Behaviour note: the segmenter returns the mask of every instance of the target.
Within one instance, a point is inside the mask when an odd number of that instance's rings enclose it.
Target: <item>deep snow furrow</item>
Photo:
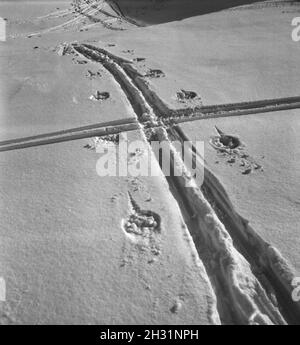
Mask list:
[[[205,178],[201,189],[206,199],[210,202],[219,218],[225,226],[234,241],[235,246],[249,262],[254,273],[265,289],[278,306],[282,314],[287,321],[292,324],[299,324],[300,316],[300,303],[292,300],[292,291],[293,289],[292,282],[295,278],[295,274],[289,264],[273,246],[256,233],[254,229],[250,226],[248,221],[239,215],[232,204],[226,191],[215,175],[203,164],[204,174]],[[180,127],[175,127],[171,129],[175,140],[187,141],[188,139]],[[204,160],[201,156],[200,163]]]
[[[201,258],[212,281],[213,281],[215,289],[220,305],[218,309],[223,311],[223,315],[219,315],[224,323],[245,324],[282,324],[286,323],[277,307],[268,296],[265,290],[259,281],[253,273],[252,268],[250,264],[234,245],[231,237],[227,229],[216,213],[212,205],[204,195],[200,187],[195,182],[194,186],[186,188],[186,184],[191,178],[188,171],[187,175],[179,176],[172,176],[171,181],[171,187],[175,189],[175,195],[178,201],[185,209],[189,211],[185,218],[192,236]],[[168,137],[173,141],[179,140],[175,128],[168,129]],[[184,157],[177,158],[178,153],[174,153],[174,159],[183,159]],[[179,163],[174,161],[174,166]],[[204,252],[203,256],[200,252]]]
[[[146,100],[152,107],[158,118],[162,118],[165,124],[170,123],[178,123],[191,121],[195,121],[200,119],[224,117],[256,114],[270,112],[300,108],[300,96],[279,98],[244,102],[230,103],[180,109],[175,110],[169,108],[165,102],[157,96],[157,95],[149,86],[143,75],[140,74],[132,65],[132,61],[120,58],[110,53],[99,47],[96,47],[89,44],[83,44],[83,46],[101,54],[109,57],[114,61],[121,65],[126,74],[133,80],[135,84],[143,94]]]
[[[170,121],[176,122],[177,123],[189,121],[195,121],[201,119],[214,118],[236,116],[248,115],[255,114],[261,114],[269,112],[274,112],[278,111],[295,109],[300,108],[300,97],[292,97],[271,99],[248,102],[235,103],[231,104],[224,104],[207,106],[203,106],[195,108],[188,108],[176,110],[170,117]]]
[[[180,123],[196,121],[200,120],[217,118],[238,116],[251,115],[255,114],[256,115],[260,115],[267,113],[271,113],[285,110],[300,109],[300,102],[292,102],[290,103],[284,103],[272,106],[265,106],[263,107],[228,110],[225,109],[221,111],[217,112],[212,111],[212,112],[203,113],[200,111],[196,111],[192,110],[188,113],[188,108],[185,114],[179,113],[174,116],[170,116],[164,120],[165,123],[174,124],[180,124]]]
[[[127,118],[123,119],[105,122],[88,125],[79,127],[52,132],[31,136],[19,138],[0,141],[0,146],[5,146],[5,145],[21,143],[40,139],[44,139],[52,137],[64,135],[71,134],[78,132],[105,128],[108,132],[112,128],[120,127],[120,130],[122,130],[124,125],[127,125],[136,122],[136,118]]]
[[[136,130],[140,128],[140,124],[136,122],[133,122],[128,124],[109,126],[99,126],[99,127],[82,130],[69,131],[65,133],[56,134],[52,135],[51,133],[42,135],[36,137],[22,138],[14,140],[10,140],[8,144],[0,145],[0,152],[2,152],[33,147],[52,144],[69,141],[83,139],[85,138],[98,137],[109,135],[118,134],[125,131],[131,131]]]
[[[107,131],[99,132],[98,136],[119,133],[129,130],[132,130],[133,126],[124,126],[125,124],[129,125],[134,119],[115,120],[114,127],[108,123],[95,124],[78,128],[63,130],[51,133],[47,133],[29,137],[13,139],[0,142],[0,147],[6,145],[15,145],[13,149],[35,146],[39,145],[38,143],[30,144],[31,141],[55,136],[59,136],[69,133],[67,132],[73,133],[87,129],[98,128],[107,126]],[[222,117],[237,116],[249,114],[257,114],[257,108],[252,111],[248,110],[240,111],[242,110],[231,111],[223,110],[221,114],[216,114],[212,113],[207,115],[202,114],[198,115],[183,116],[179,117],[170,115],[163,118],[160,115],[158,123],[151,122],[147,116],[150,109],[142,108],[138,105],[142,104],[134,99],[133,100],[136,104],[135,111],[140,114],[140,123],[147,128],[156,127],[163,124],[166,128],[177,124],[194,121],[205,120],[203,119]],[[158,106],[156,105],[160,103],[156,101],[157,97],[151,96],[155,93],[150,92],[146,98],[155,101],[155,105],[153,107],[156,112],[161,114],[161,110],[164,105]],[[276,109],[268,110],[259,110],[259,114],[268,111],[277,111],[287,109],[285,102],[282,106],[277,106]],[[139,84],[140,77],[136,77],[136,81],[143,91],[146,86],[143,84]],[[128,98],[131,97],[132,93],[127,94],[126,89],[126,85],[123,85],[124,91]],[[122,83],[122,78],[118,78],[118,76],[113,69],[114,77]],[[66,136],[63,141],[73,140],[73,136]],[[93,135],[88,132],[86,132],[83,137],[89,137]],[[289,109],[296,108],[295,103],[291,103]],[[47,144],[47,140],[41,140],[41,145]],[[131,70],[131,66],[126,63],[128,70]],[[20,143],[22,144],[19,146],[14,144]],[[6,151],[6,149],[1,149],[0,151]],[[135,93],[140,93],[136,90],[134,90]],[[89,55],[84,55],[85,57],[89,57]],[[54,141],[48,142],[53,144]]]
[[[252,271],[251,266],[242,254],[234,247],[232,239],[224,225],[218,217],[212,206],[204,196],[201,190],[185,166],[183,160],[170,141],[175,128],[170,128],[168,134],[165,128],[162,126],[152,131],[152,136],[147,139],[168,143],[171,153],[171,171],[174,166],[180,166],[184,173],[180,176],[171,176],[171,183],[176,189],[173,194],[178,201],[179,206],[184,206],[185,209],[192,210],[194,215],[193,226],[186,221],[188,227],[198,249],[199,256],[204,264],[216,294],[218,303],[218,311],[223,322],[247,324],[284,324],[285,321],[277,308],[269,298],[266,292]],[[154,122],[161,116],[161,108],[158,113],[154,110],[161,107],[161,103],[156,102],[157,96],[153,97],[136,76],[132,75],[134,71],[131,66],[128,72],[128,62],[116,61],[102,50],[100,51],[92,46],[77,45],[72,45],[76,51],[95,62],[100,62],[114,76],[131,103],[133,109],[137,109],[137,117],[142,120],[144,113],[142,109],[146,109]],[[192,187],[186,188],[186,184],[192,181]],[[205,254],[200,250],[203,246],[207,249]],[[137,105],[142,100],[142,104]],[[201,244],[200,248],[197,244]]]
[[[261,100],[244,102],[230,103],[218,104],[214,105],[202,106],[198,109],[203,113],[216,113],[221,112],[225,110],[227,111],[236,110],[250,109],[261,108],[272,106],[277,107],[275,106],[286,105],[296,103],[300,104],[300,99],[299,95],[294,97],[289,97],[269,99],[265,99]],[[184,113],[186,109],[183,109],[178,111]]]
[[[151,107],[147,103],[143,95],[140,91],[131,81],[127,75],[121,67],[122,60],[117,60],[110,54],[107,55],[103,53],[103,50],[99,51],[95,51],[89,47],[81,45],[73,44],[73,47],[76,52],[93,61],[101,63],[110,73],[114,77],[115,81],[119,84],[125,94],[131,105],[135,113],[140,121],[151,120],[155,121],[155,116]]]

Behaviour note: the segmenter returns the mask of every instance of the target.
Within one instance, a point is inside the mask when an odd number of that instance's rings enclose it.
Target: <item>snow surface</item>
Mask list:
[[[6,302],[0,302],[0,323],[7,324],[205,324],[220,323],[221,305],[226,298],[216,301],[215,276],[221,268],[216,268],[212,275],[206,260],[207,253],[190,233],[184,209],[161,171],[158,177],[101,177],[97,175],[96,166],[99,155],[92,148],[93,138],[9,151],[0,153],[0,277],[5,278],[7,289]],[[8,18],[8,41],[0,44],[0,136],[2,141],[136,116],[124,91],[104,67],[95,62],[82,63],[83,57],[72,54],[61,54],[63,43],[86,42],[132,61],[132,66],[142,74],[158,68],[165,74],[160,78],[146,78],[148,87],[171,108],[176,109],[212,104],[240,102],[299,95],[300,78],[298,64],[300,45],[291,40],[291,21],[299,12],[299,7],[289,2],[268,2],[224,11],[224,2],[188,1],[182,9],[182,1],[153,2],[118,0],[128,23],[111,1],[111,7],[102,1],[97,1],[107,13],[97,13],[98,22],[67,10],[67,3],[43,5],[0,3],[0,16]],[[236,117],[203,120],[180,125],[190,140],[203,140],[205,144],[205,162],[224,187],[237,213],[247,220],[257,234],[276,247],[299,276],[299,240],[299,109],[293,110]],[[215,126],[227,133],[239,136],[249,156],[264,169],[244,175],[238,162],[230,163],[208,143],[216,133]],[[128,232],[124,226],[132,214],[149,212],[157,217],[161,224],[159,231],[141,238]],[[200,97],[194,102],[179,102],[176,95],[181,89],[193,91]],[[250,266],[230,244],[238,269]],[[229,236],[212,209],[210,214],[222,236]],[[97,92],[109,92],[110,97],[104,101],[94,101],[89,97]],[[146,139],[141,130],[128,133],[128,140]],[[209,253],[212,267],[218,266],[218,253]],[[247,4],[254,1],[230,1],[228,7]],[[213,241],[224,241],[225,251],[231,239],[212,237]],[[250,295],[257,290],[243,281],[238,288],[244,284]],[[198,221],[210,228],[210,217]],[[89,71],[101,74],[90,76]]]

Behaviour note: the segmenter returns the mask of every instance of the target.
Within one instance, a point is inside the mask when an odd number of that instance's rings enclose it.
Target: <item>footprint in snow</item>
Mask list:
[[[122,227],[127,236],[135,243],[150,248],[152,254],[157,255],[159,254],[158,240],[161,230],[161,219],[159,215],[149,210],[142,210],[135,201],[130,193],[128,193],[129,203],[129,214],[127,218],[122,220]]]
[[[212,136],[209,142],[212,147],[219,153],[221,157],[226,158],[226,162],[231,165],[236,164],[234,163],[239,163],[239,167],[242,169],[241,172],[243,175],[247,175],[251,173],[256,170],[260,170],[263,171],[263,167],[254,160],[250,155],[245,152],[245,145],[243,144],[238,136],[234,135],[227,134],[221,130],[215,125],[216,132],[217,130],[218,135]]]

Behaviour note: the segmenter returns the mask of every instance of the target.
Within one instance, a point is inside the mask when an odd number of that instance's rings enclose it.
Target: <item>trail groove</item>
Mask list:
[[[182,176],[174,176],[168,177],[170,188],[180,207],[187,226],[194,240],[200,258],[203,262],[217,298],[217,306],[220,317],[223,323],[255,324],[284,324],[292,318],[285,315],[284,308],[279,305],[281,299],[270,295],[270,285],[273,293],[279,295],[279,281],[284,279],[283,275],[274,274],[274,276],[280,277],[278,282],[271,279],[266,283],[255,274],[256,267],[262,265],[257,262],[257,257],[261,254],[258,249],[263,246],[264,241],[253,231],[253,238],[256,238],[257,244],[251,247],[251,255],[243,248],[248,246],[248,239],[239,245],[234,244],[233,237],[237,238],[244,229],[240,224],[222,223],[214,207],[215,203],[222,205],[226,216],[231,217],[234,211],[228,207],[230,202],[221,184],[217,182],[215,177],[205,168],[205,182],[203,187],[197,185],[184,163],[183,158],[172,145],[173,140],[183,141],[187,140],[180,128],[174,127],[167,127],[159,120],[174,115],[165,105],[154,92],[149,89],[145,81],[129,62],[120,60],[103,49],[84,44],[73,44],[73,48],[77,53],[93,62],[102,64],[112,75],[118,83],[130,102],[144,131],[149,142],[153,140],[168,142],[171,153],[171,166],[181,166],[183,170]],[[278,100],[257,101],[256,104],[240,103],[238,110],[253,109],[278,106]],[[225,108],[236,112],[237,105],[213,106],[213,111],[221,111]],[[150,137],[146,128],[143,128],[143,122],[145,118],[154,125]],[[299,99],[284,99],[281,104],[297,103]],[[192,149],[193,159],[200,159]],[[285,290],[284,295],[286,299],[290,298]],[[187,183],[192,187],[186,188]],[[158,122],[161,126],[155,127]],[[296,313],[295,307],[292,313]]]

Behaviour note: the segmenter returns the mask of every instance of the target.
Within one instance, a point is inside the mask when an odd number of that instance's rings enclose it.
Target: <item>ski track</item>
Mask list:
[[[173,176],[169,178],[170,188],[182,211],[182,215],[198,250],[198,254],[204,265],[216,296],[218,310],[220,318],[223,323],[255,324],[284,324],[296,320],[299,306],[294,303],[292,315],[286,315],[285,308],[280,305],[283,293],[285,300],[291,299],[289,284],[292,277],[292,271],[287,269],[288,265],[278,252],[255,233],[235,212],[221,184],[205,166],[206,177],[204,187],[197,186],[190,173],[184,165],[183,159],[172,145],[170,138],[182,141],[187,140],[180,128],[175,126],[168,128],[163,125],[152,128],[151,136],[143,125],[145,117],[154,125],[159,123],[159,119],[173,114],[158,97],[154,92],[150,90],[144,79],[135,70],[130,63],[116,57],[102,49],[91,45],[74,43],[73,47],[77,54],[95,63],[100,63],[108,70],[118,83],[132,106],[149,143],[153,140],[165,141],[169,143],[173,166],[181,166],[184,172],[182,176]],[[220,206],[225,215],[233,221],[222,223],[214,207],[216,203]],[[256,104],[254,108],[258,106],[277,107],[278,100],[267,100]],[[270,277],[255,274],[258,267],[270,272]],[[296,101],[294,99],[284,99],[283,104]],[[237,245],[232,239],[241,238]],[[205,254],[200,250],[203,246],[207,249]],[[186,188],[186,183],[191,183],[192,187]],[[223,106],[214,106],[214,110],[219,109]],[[265,260],[260,260],[263,251]],[[241,103],[245,107],[250,103]],[[252,243],[248,243],[251,235]],[[192,214],[194,219],[190,221]],[[284,275],[282,271],[284,266]]]
[[[54,143],[75,140],[81,138],[87,138],[95,136],[103,136],[112,134],[116,134],[127,131],[131,131],[139,128],[139,123],[143,124],[144,128],[153,128],[161,126],[170,127],[180,123],[203,120],[210,118],[214,118],[246,115],[253,114],[261,115],[267,112],[272,112],[284,110],[300,108],[300,97],[292,97],[288,98],[283,98],[241,103],[217,105],[202,107],[199,109],[190,108],[175,110],[168,109],[164,111],[169,115],[160,115],[156,122],[150,121],[147,117],[147,110],[144,114],[144,118],[137,122],[134,118],[130,118],[108,122],[99,123],[71,129],[64,130],[27,137],[2,141],[0,141],[0,152]],[[106,54],[111,58],[120,62],[132,63],[122,58],[118,58],[109,53]]]
[[[92,16],[98,13],[100,13],[107,18],[114,19],[118,19],[122,20],[126,23],[137,26],[136,24],[126,18],[115,9],[113,5],[108,2],[102,0],[100,1],[95,1],[89,4],[85,4],[81,5],[79,10],[75,11],[78,15],[78,16],[63,23],[47,29],[37,32],[26,34],[27,37],[32,37],[47,33],[54,32],[76,25],[78,25],[83,21]],[[71,9],[66,9],[68,10],[57,11],[44,16],[38,17],[37,20],[43,20],[51,18],[58,18],[66,16],[74,11]],[[95,24],[100,23],[108,29],[113,30],[124,30],[121,28],[116,28],[107,24],[106,20],[96,18],[94,23],[86,25],[82,27],[83,30],[91,25]],[[109,5],[112,10],[117,14],[115,15],[111,14],[104,10],[104,5]]]
[[[99,47],[88,44],[73,43],[69,45],[75,53],[93,63],[101,63],[116,81],[127,98],[135,114],[136,118],[115,121],[70,129],[23,138],[8,140],[0,142],[0,151],[5,151],[90,137],[119,133],[125,131],[140,129],[143,137],[150,144],[152,139],[167,142],[171,153],[171,172],[175,166],[182,168],[183,175],[166,177],[172,194],[177,202],[188,232],[191,237],[199,259],[204,265],[212,292],[214,302],[213,311],[215,323],[219,320],[224,324],[276,324],[297,323],[300,319],[300,303],[293,302],[291,298],[293,288],[291,283],[295,276],[292,269],[276,248],[260,237],[244,218],[236,212],[222,184],[204,164],[203,160],[193,148],[184,154],[190,155],[193,161],[200,161],[203,166],[205,177],[203,185],[199,187],[184,163],[184,157],[172,144],[173,139],[182,142],[189,140],[177,123],[208,118],[254,114],[300,107],[300,97],[296,97],[200,107],[175,110],[169,108],[149,86],[144,77],[135,70],[131,61],[120,58]],[[130,193],[129,196],[130,213],[127,218],[122,220],[122,228],[131,241],[147,243],[150,249],[154,251],[158,249],[157,245],[161,229],[161,220],[159,215],[147,210],[141,210]],[[109,17],[115,17],[103,11],[104,1],[92,3],[81,7],[80,16],[64,23],[37,33],[29,34],[32,36],[54,31],[79,23],[85,17],[100,12]],[[60,17],[69,14],[68,10],[63,10],[38,18]],[[126,19],[113,1],[107,1],[119,18]],[[140,224],[154,222],[151,228]]]

